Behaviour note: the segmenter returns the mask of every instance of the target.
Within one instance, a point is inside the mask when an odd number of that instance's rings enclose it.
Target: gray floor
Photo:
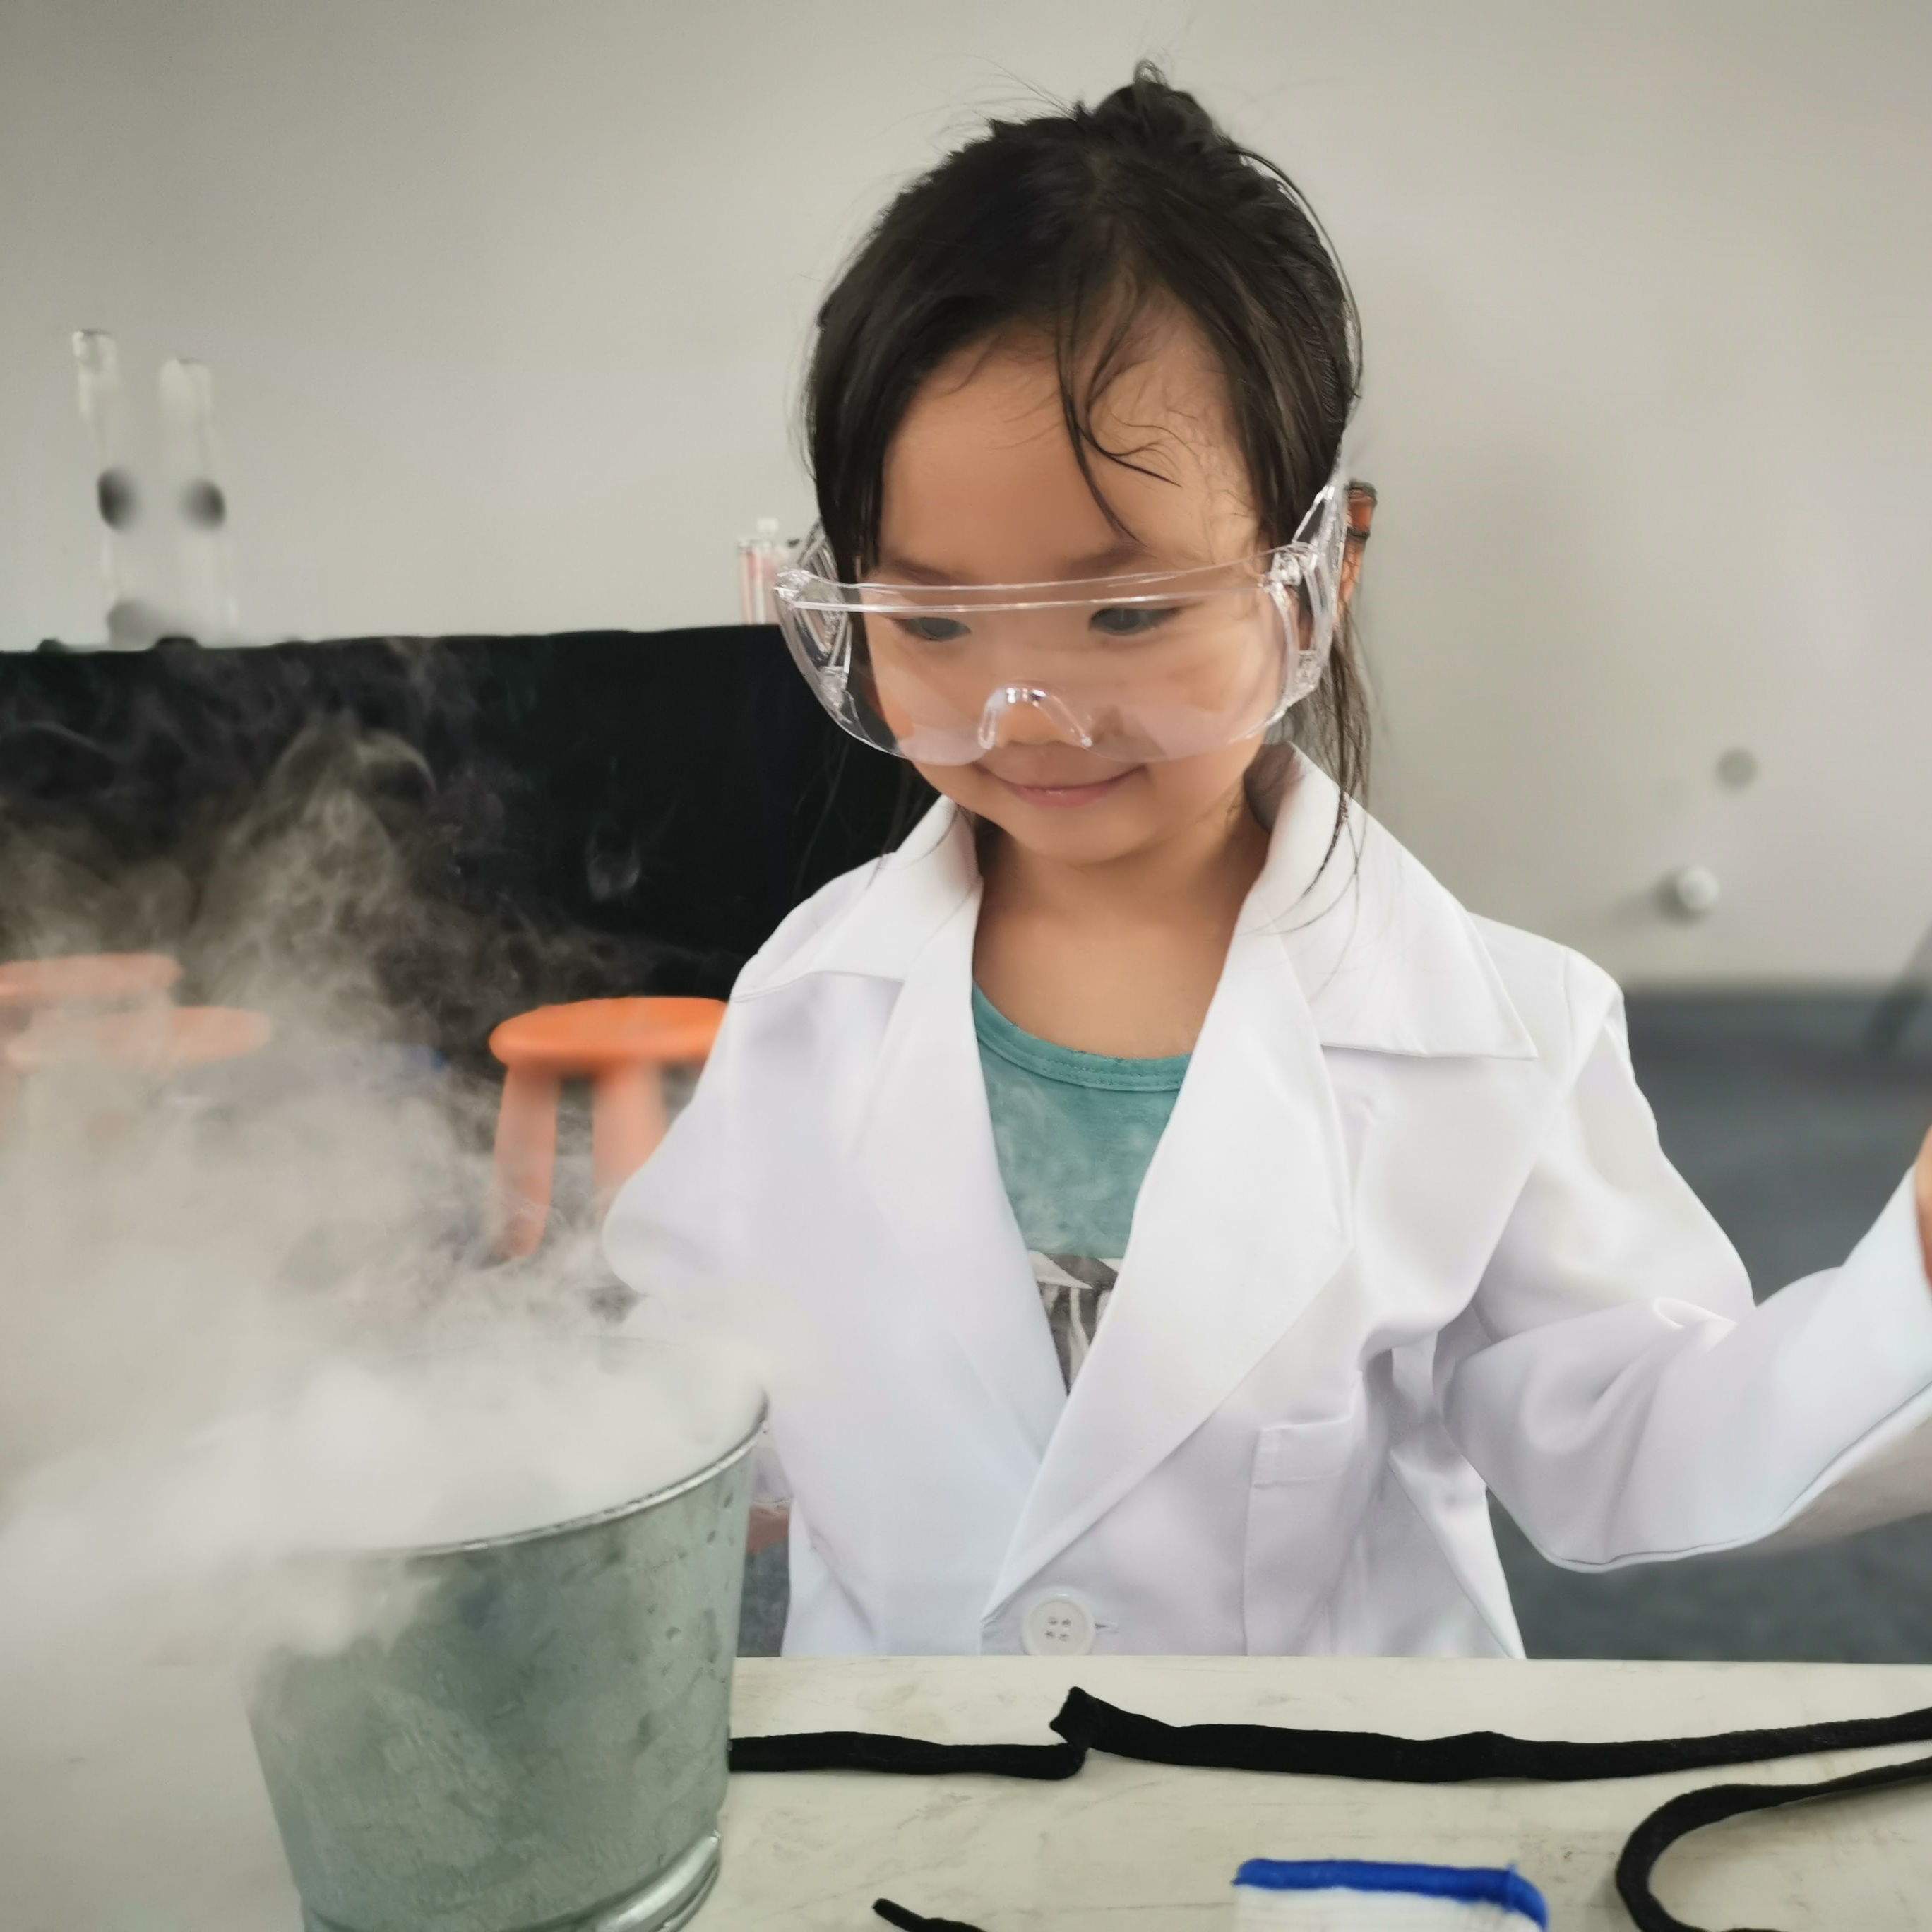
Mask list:
[[[1739,1246],[1760,1296],[1844,1257],[1906,1171],[1932,1118],[1932,1012],[1922,1012],[1899,1051],[1884,1058],[1866,1052],[1861,1036],[1874,1002],[1846,998],[1723,995],[1636,999],[1630,1003],[1634,1054],[1667,1150]],[[1498,1510],[1497,1532],[1528,1650],[1540,1656],[1932,1661],[1932,1516],[1874,1532],[1825,1550],[1780,1558],[1701,1559],[1593,1577],[1570,1574],[1545,1563]],[[740,1646],[746,1654],[775,1654],[784,1622],[784,1578],[782,1548],[750,1562]]]

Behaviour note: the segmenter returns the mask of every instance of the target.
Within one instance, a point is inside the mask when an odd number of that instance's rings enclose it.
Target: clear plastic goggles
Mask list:
[[[1340,614],[1342,570],[1348,530],[1346,480],[1338,468],[1288,544],[1254,557],[1190,571],[1044,584],[958,585],[838,582],[829,542],[815,529],[775,581],[779,620],[790,652],[833,718],[863,742],[925,764],[967,765],[1006,744],[1064,743],[1126,764],[1190,757],[1265,731],[1320,683]]]

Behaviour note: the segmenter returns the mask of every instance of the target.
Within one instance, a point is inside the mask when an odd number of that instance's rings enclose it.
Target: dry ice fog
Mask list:
[[[183,852],[129,861],[76,830],[0,822],[0,958],[149,947],[184,962],[183,1000],[250,1008],[273,1021],[272,1041],[259,1053],[160,1080],[110,1064],[76,1064],[12,1082],[0,1106],[0,1746],[2,1750],[86,1730],[89,1700],[135,1660],[329,1648],[407,1617],[405,1574],[329,1556],[435,1544],[561,1520],[615,1504],[691,1472],[740,1437],[755,1410],[758,1366],[644,1321],[674,1370],[640,1388],[558,1342],[639,1318],[598,1258],[587,1159],[574,1157],[567,1117],[548,1236],[529,1262],[499,1263],[488,1240],[490,1150],[496,1091],[480,1050],[488,1014],[513,1009],[506,976],[536,948],[591,944],[511,932],[418,891],[412,754],[377,736],[330,729],[300,740],[263,790],[205,823]],[[446,1060],[422,1045],[429,1010],[476,1016],[476,1055]]]

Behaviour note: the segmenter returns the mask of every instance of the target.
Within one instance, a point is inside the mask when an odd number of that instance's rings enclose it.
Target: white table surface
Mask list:
[[[1231,1874],[1244,1857],[1350,1856],[1516,1865],[1544,1891],[1562,1932],[1629,1926],[1610,1885],[1612,1863],[1630,1827],[1676,1790],[1738,1778],[1804,1781],[1916,1752],[1908,1747],[1726,1772],[1574,1786],[1406,1787],[1168,1768],[1097,1757],[1065,1784],[820,1774],[736,1778],[726,1809],[724,1870],[698,1932],[784,1927],[802,1932],[879,1932],[868,1904],[881,1892],[922,1912],[972,1921],[992,1932],[1138,1932],[1226,1925]],[[1168,1721],[1257,1720],[1430,1734],[1480,1727],[1578,1739],[1681,1734],[1892,1712],[1932,1703],[1932,1668],[1432,1660],[1088,1658],[747,1661],[739,1666],[734,1727],[740,1732],[851,1727],[962,1741],[1051,1741],[1046,1724],[1070,1684]],[[131,1670],[103,1694],[89,1721],[14,1726],[0,1742],[0,1927],[5,1932],[294,1932],[298,1919],[232,1684],[224,1672],[185,1663]],[[1932,1789],[1885,1793],[1725,1825],[1696,1835],[1665,1861],[1660,1888],[1678,1915],[1699,1924],[1920,1932],[1932,1921]]]

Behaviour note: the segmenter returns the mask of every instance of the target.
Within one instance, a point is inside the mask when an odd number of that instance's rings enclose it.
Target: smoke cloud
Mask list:
[[[180,850],[128,857],[82,830],[0,820],[0,958],[144,946],[183,962],[182,1001],[238,1006],[267,1016],[273,1037],[259,1053],[161,1077],[139,1067],[82,1059],[0,1084],[0,1758],[83,1742],[117,1674],[149,1659],[247,1658],[268,1646],[326,1649],[408,1616],[405,1571],[332,1560],[343,1552],[398,1550],[568,1520],[687,1474],[742,1436],[758,1406],[749,1367],[667,1332],[651,1345],[671,1370],[645,1382],[612,1374],[562,1340],[610,1330],[629,1300],[598,1256],[585,1116],[566,1108],[548,1236],[528,1261],[499,1262],[486,1238],[496,1088],[480,1048],[488,1022],[518,1007],[532,977],[598,985],[598,940],[514,931],[422,890],[427,782],[412,752],[395,741],[334,724],[303,734],[246,808],[204,820]]]

